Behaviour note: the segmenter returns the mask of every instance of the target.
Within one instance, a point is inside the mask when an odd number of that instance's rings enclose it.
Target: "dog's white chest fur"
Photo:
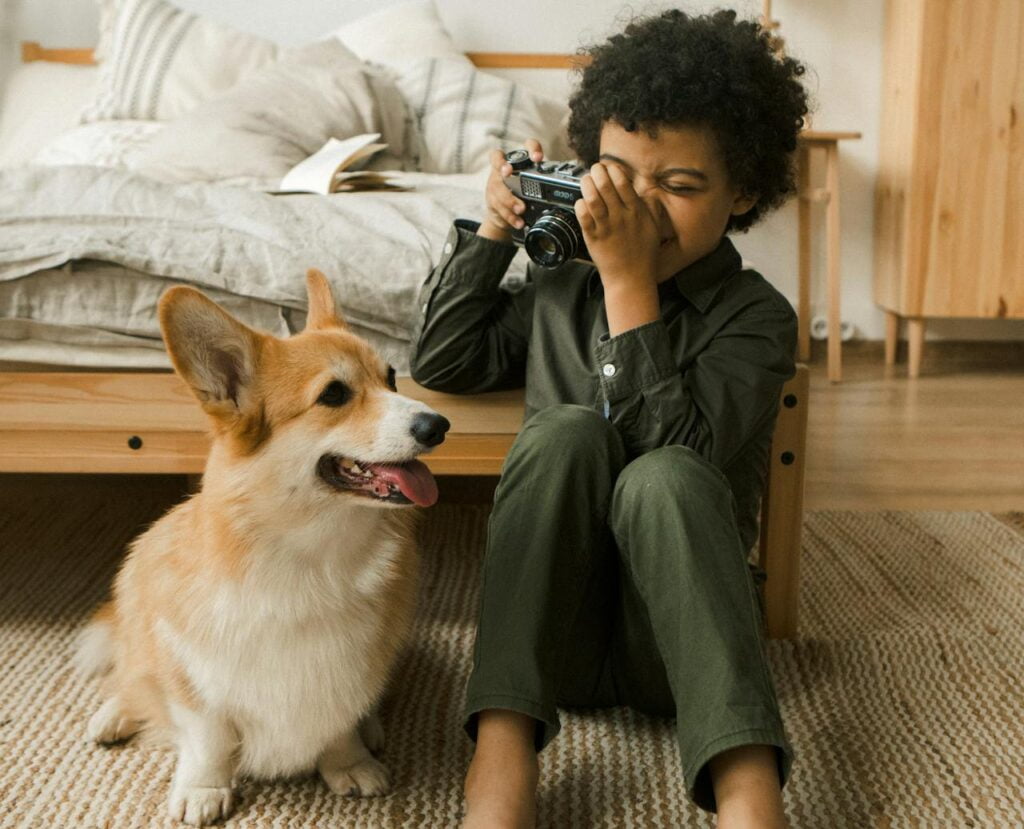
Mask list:
[[[382,692],[386,675],[380,669],[384,619],[375,610],[399,552],[397,540],[384,538],[360,556],[360,568],[353,570],[350,556],[344,568],[328,555],[312,563],[276,554],[271,565],[251,572],[240,582],[223,586],[203,617],[194,619],[189,628],[200,636],[183,634],[164,620],[157,622],[159,636],[175,655],[204,704],[225,714],[237,729],[240,742],[240,770],[261,777],[289,774],[311,769],[325,745],[368,713]]]

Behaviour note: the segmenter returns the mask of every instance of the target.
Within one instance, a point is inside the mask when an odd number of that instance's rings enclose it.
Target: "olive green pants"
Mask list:
[[[716,754],[739,745],[766,744],[777,747],[781,783],[788,777],[792,754],[784,732],[764,651],[760,601],[737,531],[731,489],[721,472],[686,446],[666,446],[629,460],[616,429],[595,410],[568,404],[541,410],[526,423],[506,459],[490,519],[473,668],[467,689],[466,730],[475,739],[476,713],[495,708],[519,711],[538,720],[537,747],[541,750],[560,730],[557,707],[631,706],[646,713],[675,717],[687,792],[699,807],[713,811],[716,805],[706,763]]]

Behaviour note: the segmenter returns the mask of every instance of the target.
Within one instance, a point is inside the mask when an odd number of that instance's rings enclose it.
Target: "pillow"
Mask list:
[[[32,160],[33,164],[48,166],[71,165],[85,165],[131,169],[136,165],[139,155],[168,125],[164,122],[151,121],[117,120],[77,125],[44,146]]]
[[[474,172],[488,167],[488,154],[496,147],[504,151],[521,146],[527,138],[537,138],[549,158],[566,158],[569,152],[564,134],[569,110],[566,103],[539,94],[520,84],[479,71],[470,64],[446,58],[431,58],[413,63],[398,75],[396,83],[413,115],[418,143],[415,153],[418,169],[425,172],[453,173]]]
[[[200,105],[173,123],[140,155],[137,170],[163,180],[208,181],[246,178],[280,178],[299,162],[320,149],[330,136],[340,138],[379,131],[393,154],[401,157],[404,151],[405,108],[401,97],[389,78],[367,66],[337,40],[329,39],[286,51],[278,61],[247,77],[232,89]]]
[[[0,167],[16,166],[29,162],[42,146],[54,137],[74,127],[78,121],[78,115],[84,105],[94,96],[98,72],[97,67],[43,62],[39,61],[16,66],[9,76],[0,105]]]
[[[411,0],[411,1],[388,6],[378,11],[361,17],[332,33],[363,60],[398,69],[403,68],[412,62],[423,58],[446,57],[471,65],[470,61],[456,48],[450,36],[441,23],[432,0]]]
[[[82,113],[82,122],[117,119],[168,120],[183,114],[205,100],[233,86],[243,77],[275,59],[278,47],[273,43],[255,36],[239,32],[207,18],[185,12],[162,0],[123,0],[117,5],[104,3],[99,50],[101,58],[97,99]]]

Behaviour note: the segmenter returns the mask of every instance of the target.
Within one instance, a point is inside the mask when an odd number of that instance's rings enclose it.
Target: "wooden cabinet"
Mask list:
[[[886,0],[882,125],[875,211],[875,300],[888,314],[886,361],[893,363],[900,320],[910,320],[910,376],[918,374],[926,318],[1024,318],[1024,8],[1022,0]]]

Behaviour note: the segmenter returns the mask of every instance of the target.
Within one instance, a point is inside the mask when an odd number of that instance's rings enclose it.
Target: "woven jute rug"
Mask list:
[[[796,641],[770,643],[769,652],[786,723],[798,756],[785,797],[793,827],[1012,827],[1024,825],[1024,700],[1020,687],[1024,670],[1024,514],[819,512],[807,515],[802,564],[801,635]],[[99,703],[96,684],[79,678],[69,666],[74,634],[104,594],[127,541],[179,496],[169,479],[88,479],[75,486],[5,486],[0,496],[0,827],[171,827],[163,807],[174,763],[171,752],[133,744],[101,749],[84,740],[85,723]],[[467,675],[487,510],[481,506],[441,505],[425,512],[422,533],[425,566],[416,642],[402,662],[383,712],[388,741],[384,754],[396,788],[385,798],[352,800],[336,797],[316,778],[268,782],[243,781],[231,827],[447,827],[459,824],[462,777],[472,750],[460,727],[460,704]],[[541,827],[706,827],[714,820],[685,801],[672,723],[621,709],[566,713],[562,735],[542,754]]]

